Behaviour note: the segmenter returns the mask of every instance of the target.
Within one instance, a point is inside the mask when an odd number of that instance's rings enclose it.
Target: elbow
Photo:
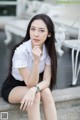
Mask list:
[[[50,84],[50,81],[47,81],[47,85],[49,88]]]
[[[29,88],[33,87],[34,85],[29,82],[27,82],[25,81],[26,86]]]
[[[34,87],[33,85],[29,84],[27,84],[28,89],[29,88]]]
[[[27,83],[27,87],[29,87],[29,88],[33,87],[38,83],[34,84],[36,83]]]

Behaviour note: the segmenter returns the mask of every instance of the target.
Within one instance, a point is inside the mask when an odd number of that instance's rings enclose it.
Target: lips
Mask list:
[[[37,39],[33,39],[34,42],[39,42],[41,40]]]

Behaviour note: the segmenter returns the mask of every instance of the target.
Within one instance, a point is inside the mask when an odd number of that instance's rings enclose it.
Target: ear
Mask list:
[[[49,32],[48,37],[51,37],[51,34]]]

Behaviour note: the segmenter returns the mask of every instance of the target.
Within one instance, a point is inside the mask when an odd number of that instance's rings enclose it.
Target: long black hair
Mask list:
[[[56,81],[57,67],[57,59],[55,47],[55,33],[54,26],[53,22],[49,16],[45,14],[37,14],[39,15],[35,15],[30,21],[27,27],[27,29],[25,37],[24,37],[23,41],[22,41],[14,47],[13,51],[12,52],[10,62],[11,62],[10,65],[9,73],[8,77],[11,73],[12,69],[12,59],[15,49],[24,42],[29,40],[30,38],[30,33],[29,35],[31,25],[33,21],[37,19],[37,20],[40,19],[38,20],[43,20],[47,27],[48,31],[48,33],[52,34],[51,35],[49,38],[48,36],[45,42],[45,45],[49,56],[51,60],[51,79],[50,88],[52,91],[54,84],[55,86]]]

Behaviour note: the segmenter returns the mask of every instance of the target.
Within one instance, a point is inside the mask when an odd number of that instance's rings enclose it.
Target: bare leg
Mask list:
[[[10,103],[20,103],[25,94],[28,92],[28,88],[25,86],[20,86],[13,88],[9,95],[8,99]]]
[[[43,105],[44,112],[45,120],[57,120],[56,108],[55,105],[52,94],[49,88],[44,89],[41,93],[41,97]]]
[[[25,86],[20,86],[16,87],[10,92],[9,97],[10,98],[8,98],[10,103],[20,103],[25,94],[27,93],[29,89]],[[40,106],[40,93],[39,93],[37,94],[36,95],[35,100],[32,107],[28,109],[28,112],[29,120],[41,120],[40,117],[40,109],[39,111],[40,107],[39,104]]]
[[[35,100],[33,105],[28,111],[29,120],[41,120],[40,115],[40,93],[37,93],[36,96]]]

